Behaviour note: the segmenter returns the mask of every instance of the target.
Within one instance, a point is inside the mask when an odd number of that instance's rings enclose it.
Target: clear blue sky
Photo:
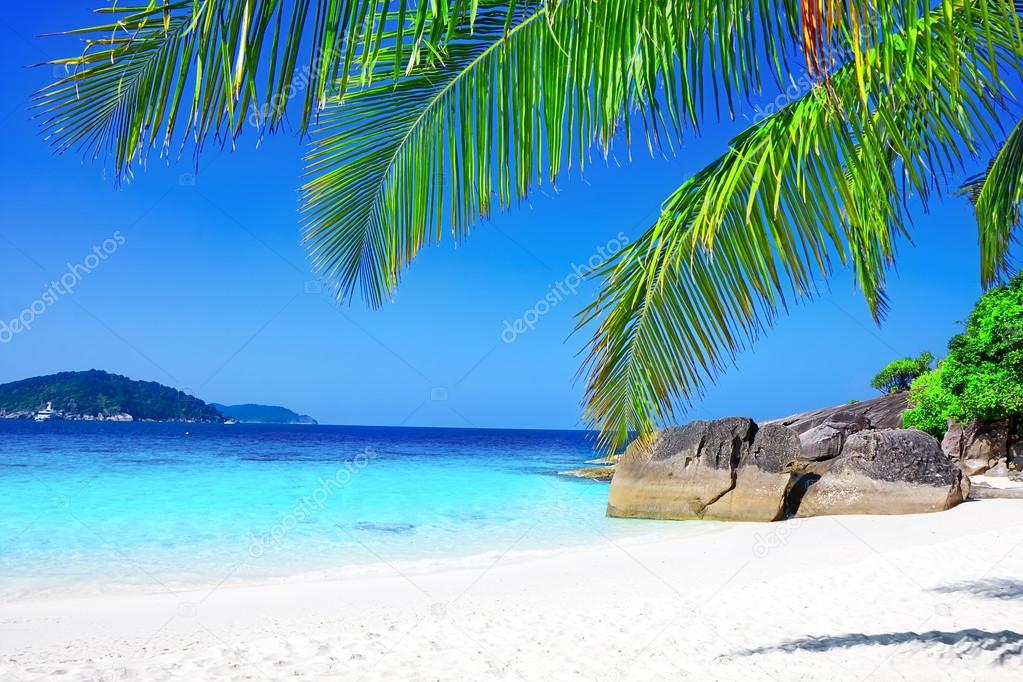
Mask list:
[[[456,249],[450,241],[424,252],[408,273],[393,304],[374,312],[359,302],[345,308],[306,288],[314,278],[300,242],[296,196],[304,144],[291,135],[267,139],[257,151],[254,136],[242,136],[235,151],[209,151],[192,185],[190,157],[168,163],[154,157],[131,183],[118,187],[102,166],[71,155],[53,156],[30,119],[29,96],[52,76],[49,67],[23,68],[68,50],[68,42],[34,35],[89,24],[95,0],[8,6],[0,20],[0,139],[3,182],[0,186],[0,320],[10,320],[42,295],[48,284],[118,231],[125,243],[34,321],[33,327],[0,346],[0,382],[65,370],[98,368],[180,387],[208,401],[279,403],[328,423],[451,426],[570,428],[580,426],[582,385],[575,378],[585,337],[572,334],[574,313],[593,298],[593,286],[585,287],[540,319],[535,329],[510,344],[502,343],[503,320],[515,320],[620,230],[634,239],[650,223],[664,197],[688,175],[723,151],[725,140],[745,124],[710,125],[672,160],[652,159],[637,148],[635,160],[591,167],[584,178],[565,179],[556,198],[538,191],[524,207],[479,227],[474,236]],[[916,214],[915,244],[905,244],[890,287],[891,315],[882,329],[874,326],[847,273],[839,273],[826,296],[796,310],[716,385],[694,411],[696,417],[742,414],[764,417],[870,396],[869,379],[888,359],[929,349],[940,355],[979,293],[977,242],[973,218],[965,201],[950,197],[930,215]]]

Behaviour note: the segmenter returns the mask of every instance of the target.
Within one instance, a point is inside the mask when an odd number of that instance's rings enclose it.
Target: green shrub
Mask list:
[[[965,331],[950,340],[948,356],[936,370],[914,381],[909,399],[911,407],[904,415],[904,425],[917,427],[936,435],[943,434],[948,417],[964,424],[973,420],[992,421],[1023,415],[1023,273],[1004,285],[991,289],[981,297],[968,319]]]
[[[913,380],[929,371],[933,357],[929,352],[925,352],[915,359],[908,357],[892,361],[876,375],[871,382],[872,387],[886,394],[894,393],[909,390]]]
[[[918,428],[940,439],[945,434],[949,417],[960,412],[955,396],[944,389],[942,378],[944,362],[939,367],[916,378],[912,383],[908,400],[912,407],[903,413],[903,424],[905,428]]]
[[[948,358],[944,364],[943,385],[959,399],[963,419],[998,420],[1023,413],[1023,275],[1018,275],[1007,285],[990,290],[982,296],[969,318],[966,331],[950,340]]]

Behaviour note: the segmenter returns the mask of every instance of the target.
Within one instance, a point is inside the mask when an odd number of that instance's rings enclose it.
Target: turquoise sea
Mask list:
[[[454,561],[484,561],[507,554],[599,543],[658,531],[664,524],[605,518],[606,484],[556,475],[595,457],[592,434],[580,431],[548,431],[408,428],[0,421],[0,598],[85,591],[150,590],[197,584],[275,579],[401,565],[408,571]]]

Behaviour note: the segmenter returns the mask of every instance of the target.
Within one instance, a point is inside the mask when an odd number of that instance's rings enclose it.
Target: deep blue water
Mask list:
[[[0,596],[68,589],[157,589],[174,585],[256,579],[353,569],[372,564],[426,565],[455,558],[588,544],[648,532],[659,524],[606,519],[606,484],[557,476],[558,471],[580,467],[594,455],[591,435],[580,431],[547,431],[308,426],[282,426],[0,421]]]

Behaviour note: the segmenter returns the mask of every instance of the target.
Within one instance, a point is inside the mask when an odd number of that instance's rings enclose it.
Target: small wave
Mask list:
[[[350,526],[355,530],[369,532],[383,532],[400,535],[409,535],[415,533],[415,526],[410,523],[390,523],[368,522],[360,522]]]
[[[114,463],[130,464],[149,465],[181,464],[183,461],[179,459],[167,458],[118,458],[113,460]]]

